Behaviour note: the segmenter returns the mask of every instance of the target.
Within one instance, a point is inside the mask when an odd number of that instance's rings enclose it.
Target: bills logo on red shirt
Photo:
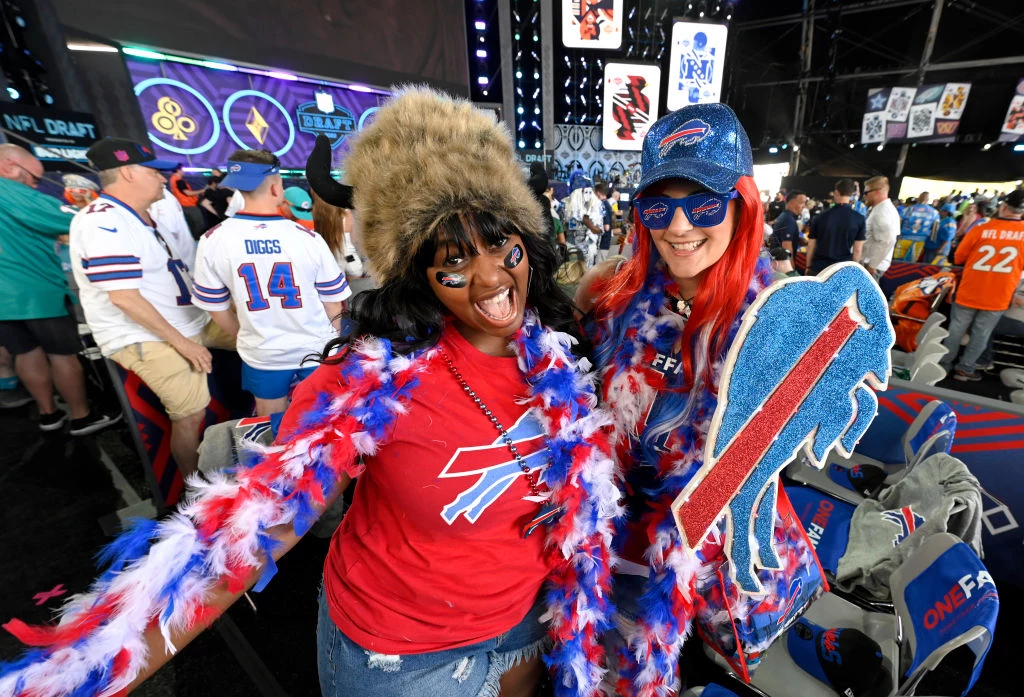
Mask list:
[[[475,523],[485,511],[523,475],[522,470],[502,437],[498,436],[490,445],[462,447],[457,450],[439,474],[439,478],[467,477],[467,487],[442,509],[441,516],[450,526],[462,515],[470,523]],[[537,483],[543,483],[550,456],[545,444],[543,432],[538,422],[527,411],[507,432],[532,473],[541,470]]]
[[[660,153],[662,157],[666,156],[671,149],[677,145],[691,146],[700,142],[710,134],[710,125],[700,119],[695,118],[685,122],[678,128],[659,142]]]
[[[896,510],[892,510],[884,511],[880,514],[882,519],[895,525],[898,529],[893,540],[893,547],[895,547],[919,527],[926,522],[924,517],[914,512],[909,505]]]

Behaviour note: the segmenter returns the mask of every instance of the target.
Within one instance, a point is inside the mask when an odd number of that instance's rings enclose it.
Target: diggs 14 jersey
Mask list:
[[[304,358],[312,353],[319,353],[335,334],[322,302],[340,302],[352,295],[348,283],[324,240],[317,234],[283,217],[259,215],[241,212],[205,233],[199,242],[194,285],[194,304],[211,311],[226,310],[234,301],[240,326],[237,342],[238,353],[250,367],[266,370],[289,370],[299,368]]]

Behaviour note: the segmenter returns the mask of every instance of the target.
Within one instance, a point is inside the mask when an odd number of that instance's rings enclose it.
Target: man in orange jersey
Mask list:
[[[967,382],[981,380],[981,374],[975,370],[976,363],[986,346],[995,326],[1010,304],[1024,268],[1024,190],[1019,189],[1010,193],[1000,205],[996,216],[987,222],[975,226],[966,234],[955,253],[955,263],[964,267],[963,274],[952,309],[948,338],[943,342],[948,352],[942,363],[949,370],[957,356],[963,335],[969,331],[970,340],[957,364],[954,379]]]

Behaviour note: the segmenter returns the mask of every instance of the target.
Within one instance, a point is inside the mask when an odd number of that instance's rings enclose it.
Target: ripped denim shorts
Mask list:
[[[340,631],[330,616],[324,589],[320,589],[317,634],[318,672],[323,697],[438,697],[498,697],[500,693],[499,678],[519,661],[530,660],[548,648],[547,625],[539,619],[544,611],[543,603],[538,601],[520,623],[498,637],[460,648],[423,654],[405,655],[387,655],[366,650],[349,639]]]

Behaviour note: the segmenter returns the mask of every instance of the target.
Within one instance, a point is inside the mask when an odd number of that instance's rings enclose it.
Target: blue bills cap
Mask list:
[[[252,191],[258,188],[265,178],[280,172],[280,164],[272,164],[229,161],[227,167],[227,175],[221,183],[221,186],[246,192]]]
[[[733,189],[740,177],[753,175],[752,155],[748,137],[732,109],[720,102],[687,106],[661,118],[650,128],[644,139],[641,163],[641,179],[636,195],[641,194],[649,186],[664,179],[679,178],[695,181],[717,193],[725,193]]]

